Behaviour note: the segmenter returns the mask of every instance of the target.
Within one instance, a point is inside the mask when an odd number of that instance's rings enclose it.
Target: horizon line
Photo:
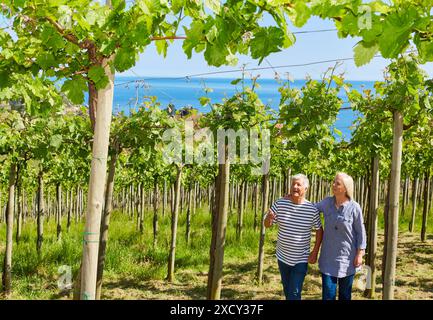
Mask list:
[[[158,79],[165,80],[163,79],[172,80],[181,80],[189,78],[190,80],[193,79],[199,79],[203,78],[210,79],[220,79],[235,80],[240,78],[238,77],[209,77],[187,76],[151,76],[147,75],[147,76],[125,75],[115,75],[115,79],[118,78],[136,78],[144,80],[151,80]],[[344,78],[344,81],[355,81],[360,82],[364,81],[373,82],[378,81],[382,81],[384,80],[376,79],[371,80],[367,79],[348,79]],[[276,80],[275,78],[269,77],[260,77],[256,80]],[[304,78],[295,78],[292,80],[297,81],[304,81],[308,79]],[[322,80],[322,78],[310,78],[313,80]],[[245,80],[252,80],[249,78]],[[144,78],[146,79],[141,79]]]

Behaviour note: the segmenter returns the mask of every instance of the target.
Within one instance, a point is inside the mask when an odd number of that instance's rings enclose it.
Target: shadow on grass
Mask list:
[[[55,293],[50,296],[50,300],[59,300],[61,299],[66,300],[72,300],[73,298],[73,291],[71,288],[70,290],[66,290],[60,291]]]
[[[257,261],[248,261],[250,262],[238,263],[231,262],[224,265],[224,273],[231,274],[247,273],[254,272],[257,270]]]
[[[399,287],[408,287],[414,289],[419,289],[427,293],[433,293],[433,280],[430,278],[415,278],[417,279],[405,281],[407,280],[396,279],[395,281],[395,285]]]
[[[230,288],[222,288],[221,292],[221,296],[223,299],[236,300],[251,300],[255,298],[256,293],[252,291],[238,290],[237,290]]]
[[[103,285],[102,299],[112,299],[109,293],[104,293],[105,290],[114,290],[119,289],[125,291],[125,298],[128,299],[166,299],[171,296],[174,299],[190,299],[197,300],[206,299],[207,289],[207,274],[203,272],[183,273],[176,274],[176,280],[170,283],[165,280],[153,280],[145,281],[135,278],[126,278],[106,281]],[[257,291],[261,291],[256,281],[255,274],[257,267],[257,261],[251,261],[243,263],[227,263],[224,267],[224,274],[222,282],[221,298],[224,299],[249,300],[254,299],[257,295]],[[271,297],[271,299],[280,299],[282,292],[282,287],[277,289],[269,289],[266,295]],[[264,285],[266,287],[267,279],[266,274],[275,273],[279,275],[278,269],[273,266],[265,268]],[[128,295],[128,290],[136,290],[142,292],[142,294]],[[115,299],[123,299],[120,295]]]
[[[420,287],[424,292],[431,293],[429,294],[433,293],[433,280],[428,278],[421,278],[418,280],[420,284]]]
[[[418,241],[413,243],[407,243],[403,248],[399,249],[402,250],[405,257],[401,259],[402,263],[406,258],[410,259],[413,259],[417,261],[417,263],[424,264],[433,265],[433,247],[429,244]],[[419,256],[419,254],[427,255],[430,257]]]

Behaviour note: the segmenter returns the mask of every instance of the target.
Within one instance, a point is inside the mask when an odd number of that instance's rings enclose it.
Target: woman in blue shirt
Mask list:
[[[363,222],[362,210],[359,204],[353,200],[353,179],[348,175],[344,173],[337,173],[334,180],[332,188],[334,196],[325,198],[315,206],[323,213],[324,219],[324,233],[319,262],[319,266],[322,276],[322,296],[323,300],[336,300],[337,284],[338,286],[339,300],[350,300],[351,296],[353,280],[357,268],[362,265],[362,260],[366,246],[366,234]]]

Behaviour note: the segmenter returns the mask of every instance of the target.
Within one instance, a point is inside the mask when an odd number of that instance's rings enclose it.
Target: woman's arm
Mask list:
[[[323,237],[323,232],[324,232],[322,227],[320,227],[320,228],[316,230],[315,243],[314,247],[312,251],[309,256],[308,262],[311,264],[315,264],[317,261],[318,254],[319,252]]]
[[[357,252],[357,253],[354,260],[354,266],[356,267],[360,267],[362,264],[363,257],[365,252],[366,251],[362,249],[358,249]]]
[[[318,254],[319,252],[323,237],[323,233],[324,233],[321,222],[320,218],[320,214],[318,210],[316,212],[313,219],[313,228],[316,229],[315,245],[311,253],[310,254],[308,261],[311,265],[312,264],[316,263]]]
[[[358,205],[356,208],[354,219],[354,230],[355,234],[356,244],[357,253],[354,260],[354,267],[358,267],[362,265],[362,259],[367,245],[366,242],[366,233],[363,221],[362,211],[360,207]]]
[[[328,198],[324,198],[322,201],[315,203],[313,203],[314,205],[320,212],[324,212],[326,203],[328,202]]]

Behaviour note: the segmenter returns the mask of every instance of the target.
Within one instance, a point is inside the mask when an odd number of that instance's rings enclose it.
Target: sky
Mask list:
[[[353,48],[359,40],[353,38],[339,39],[336,31],[296,34],[296,44],[280,52],[271,54],[259,66],[257,61],[245,56],[239,56],[239,62],[237,67],[223,66],[219,68],[208,66],[203,56],[203,52],[197,54],[193,52],[192,58],[188,59],[182,49],[182,40],[178,40],[169,46],[166,58],[158,55],[154,44],[150,45],[141,56],[135,67],[117,76],[164,77],[179,77],[216,71],[234,70],[241,68],[244,63],[247,68],[278,66],[309,63],[320,61],[347,58],[353,58]],[[363,80],[374,81],[383,79],[383,70],[391,61],[381,58],[374,58],[369,64],[361,67],[356,67],[353,61],[346,61],[337,70],[338,74],[344,72],[346,80]],[[319,79],[328,68],[334,66],[335,62],[331,62],[304,67],[279,68],[275,70],[282,76],[287,72],[295,79],[304,79],[308,75],[315,79]],[[335,29],[334,23],[313,17],[300,29],[292,27],[291,32]],[[251,71],[253,75],[258,75],[262,78],[274,78],[274,70]],[[238,78],[241,73],[227,73],[205,76],[210,77]],[[430,77],[433,76],[433,63],[427,63],[421,67],[426,70]]]

